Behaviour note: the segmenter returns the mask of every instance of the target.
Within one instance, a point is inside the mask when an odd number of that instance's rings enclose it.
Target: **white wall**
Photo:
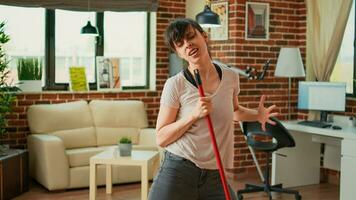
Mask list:
[[[198,13],[202,12],[206,3],[206,0],[186,0],[186,17],[189,18],[194,19],[195,21],[195,17]]]

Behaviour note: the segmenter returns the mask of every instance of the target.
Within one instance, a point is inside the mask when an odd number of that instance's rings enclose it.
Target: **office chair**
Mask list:
[[[246,184],[245,189],[239,190],[237,191],[238,200],[243,200],[243,194],[249,193],[260,192],[265,192],[269,195],[269,199],[272,200],[272,192],[294,194],[296,200],[301,200],[302,198],[298,191],[286,189],[282,188],[282,184],[272,185],[269,183],[270,177],[270,163],[271,153],[281,148],[288,147],[295,147],[295,142],[293,138],[285,127],[275,118],[270,119],[277,123],[274,125],[266,124],[266,131],[263,131],[259,122],[242,122],[242,130],[245,135],[247,139],[247,145],[253,149],[257,151],[261,151],[266,153],[266,164],[265,169],[264,180],[262,185],[258,185]],[[255,136],[271,136],[274,140],[270,142],[256,140]]]

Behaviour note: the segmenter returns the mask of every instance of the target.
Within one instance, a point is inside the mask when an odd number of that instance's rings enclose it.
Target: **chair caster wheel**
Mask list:
[[[237,197],[238,200],[243,200],[243,196],[240,194],[238,194]]]
[[[302,196],[298,194],[296,195],[295,196],[295,200],[301,200],[302,198]]]

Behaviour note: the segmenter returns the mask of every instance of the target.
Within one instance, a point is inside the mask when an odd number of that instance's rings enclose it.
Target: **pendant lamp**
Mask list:
[[[196,15],[196,20],[203,28],[207,28],[220,27],[221,25],[219,15],[212,11],[210,7],[210,0],[207,0],[205,5],[204,10]]]
[[[82,34],[97,36],[98,35],[98,31],[96,27],[92,26],[90,21],[88,20],[87,24],[83,27],[82,26],[81,33]]]
[[[82,34],[94,36],[97,36],[98,35],[98,31],[96,27],[92,26],[90,21],[89,18],[87,23],[83,28],[82,26],[81,33]],[[88,13],[90,10],[90,0],[88,0]]]

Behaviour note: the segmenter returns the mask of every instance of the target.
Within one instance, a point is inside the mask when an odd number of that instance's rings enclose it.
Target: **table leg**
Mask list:
[[[111,194],[112,192],[112,167],[109,163],[107,166],[106,164],[106,192],[107,194]]]
[[[95,200],[96,198],[97,189],[96,178],[96,169],[97,171],[96,164],[94,162],[90,162],[90,186],[89,199],[91,200]]]
[[[141,200],[147,200],[148,194],[148,164],[147,162],[141,166]]]

